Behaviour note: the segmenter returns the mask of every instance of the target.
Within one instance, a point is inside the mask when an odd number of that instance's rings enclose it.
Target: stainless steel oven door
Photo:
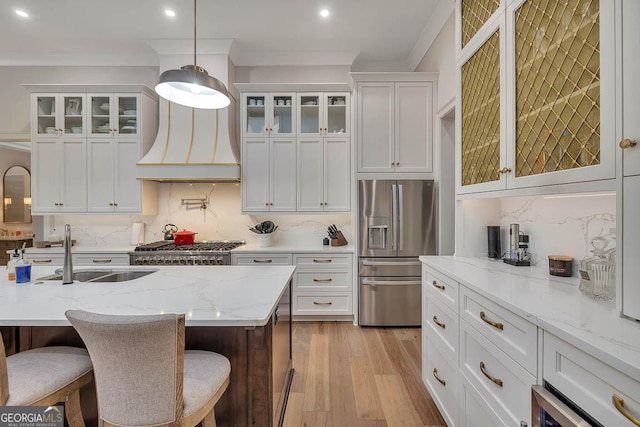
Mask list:
[[[580,416],[550,392],[540,385],[534,385],[532,388],[532,419],[533,427],[557,426],[562,427],[590,427],[593,425],[586,421]]]

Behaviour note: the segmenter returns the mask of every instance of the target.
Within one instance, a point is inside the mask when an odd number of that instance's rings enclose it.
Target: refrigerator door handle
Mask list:
[[[399,183],[398,188],[398,225],[399,223],[398,233],[399,251],[403,251],[404,230],[403,207],[404,203],[403,196],[403,185]]]
[[[379,285],[386,286],[394,286],[421,285],[421,280],[394,281],[392,280],[377,280],[362,278],[362,285],[375,286]]]
[[[377,261],[363,260],[361,265],[368,266],[421,266],[421,261],[405,261],[407,262],[399,261]]]
[[[393,229],[392,238],[392,250],[396,251],[397,236],[398,232],[397,223],[398,205],[397,194],[397,184],[392,184],[391,189],[392,195],[391,193],[392,207],[392,222],[393,226],[392,231]]]

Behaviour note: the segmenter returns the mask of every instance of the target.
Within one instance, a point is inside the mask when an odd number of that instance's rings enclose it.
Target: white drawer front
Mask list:
[[[496,427],[505,427],[505,425],[495,414],[470,383],[462,376],[459,377],[460,388],[459,394],[460,398],[460,427],[483,427],[487,426]]]
[[[270,255],[260,254],[237,254],[239,255],[232,254],[232,264],[237,265],[292,265],[292,258],[291,254],[274,254]]]
[[[450,357],[442,355],[429,339],[427,340],[426,353],[426,362],[423,373],[423,379],[431,395],[438,407],[448,426],[451,427],[458,425],[458,405],[457,401],[458,383],[458,369],[449,363]]]
[[[531,386],[536,383],[536,378],[533,376],[464,321],[461,321],[460,358],[460,368],[462,373],[480,393],[505,424],[516,426],[523,420],[530,424],[531,412]]]
[[[537,376],[537,327],[529,322],[465,287],[461,285],[461,299],[460,316],[511,357],[529,371],[532,375]]]
[[[628,411],[630,416],[640,421],[640,383],[547,332],[544,332],[543,378],[599,422],[606,426],[630,426],[634,425],[614,406],[614,395],[622,398],[624,408]]]
[[[119,254],[77,254],[73,256],[73,261],[75,265],[82,266],[120,266],[129,265],[129,257],[127,254],[123,255]]]
[[[457,315],[441,303],[437,302],[427,293],[423,293],[423,328],[431,340],[438,341],[448,350],[450,359],[457,367],[458,353],[458,331],[459,319]]]
[[[293,262],[299,269],[310,268],[316,269],[321,268],[343,268],[341,267],[352,269],[353,267],[353,262],[352,255],[348,254],[338,255],[314,254],[293,254]]]
[[[327,291],[331,292],[336,290],[343,291],[352,291],[352,271],[298,271],[296,274],[296,279],[294,282],[295,289],[299,291]]]
[[[352,310],[351,293],[330,294],[318,293],[313,294],[297,295],[294,300],[293,314],[337,314],[344,315],[352,314]]]
[[[424,290],[448,306],[453,311],[457,312],[458,308],[458,301],[459,285],[456,281],[433,270],[423,265],[423,280]]]
[[[34,265],[41,265],[62,266],[64,262],[64,255],[30,255],[26,254],[26,259],[30,261]]]

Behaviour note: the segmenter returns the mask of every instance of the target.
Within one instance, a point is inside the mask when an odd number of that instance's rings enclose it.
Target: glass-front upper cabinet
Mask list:
[[[350,133],[349,124],[349,93],[298,93],[298,136],[312,137],[315,136],[346,136]]]
[[[88,94],[91,112],[89,118],[89,134],[95,137],[106,136],[110,137],[120,134],[138,134],[138,113],[139,97],[136,95],[122,94]]]
[[[243,124],[242,131],[244,137],[259,136],[290,136],[294,135],[295,129],[295,95],[292,93],[248,93],[243,95]]]
[[[36,108],[32,113],[36,124],[35,131],[38,136],[43,136],[58,137],[63,135],[68,136],[85,136],[85,121],[84,108],[86,97],[82,94],[67,94],[63,95],[43,94],[33,94],[37,101],[31,104]]]

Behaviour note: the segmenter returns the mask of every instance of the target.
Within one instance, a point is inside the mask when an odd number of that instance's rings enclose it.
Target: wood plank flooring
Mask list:
[[[351,322],[295,322],[293,326],[293,365],[295,372],[285,417],[284,427],[447,427],[421,380],[421,337],[419,328],[366,328],[354,326]]]

